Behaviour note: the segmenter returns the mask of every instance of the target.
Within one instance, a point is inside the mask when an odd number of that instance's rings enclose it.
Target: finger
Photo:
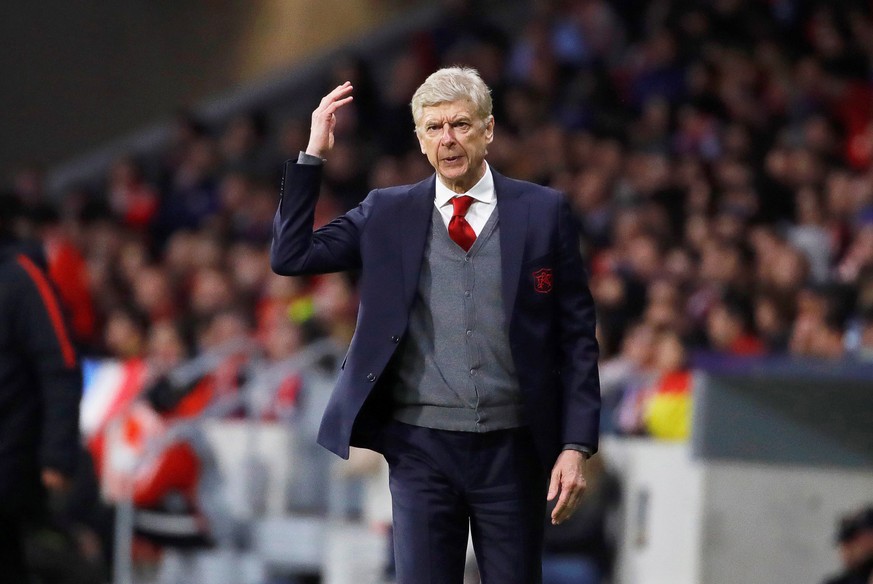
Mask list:
[[[561,523],[565,521],[571,517],[576,511],[579,505],[579,498],[574,499],[572,496],[568,496],[567,500],[560,510],[556,517],[557,523]]]
[[[348,81],[340,85],[339,85],[324,96],[321,101],[324,102],[328,102],[335,98],[344,92],[351,90],[352,85]]]
[[[580,501],[579,495],[572,492],[571,491],[568,495],[566,503],[562,511],[562,521],[567,519],[574,513],[578,506]]]
[[[582,499],[587,487],[586,482],[583,480],[574,482],[572,485],[568,485],[564,487],[568,492],[568,502],[566,506],[566,511],[563,520],[569,519],[574,514],[581,503]]]
[[[561,475],[560,471],[557,467],[552,470],[548,492],[547,496],[547,500],[549,501],[553,500],[558,493],[561,482]]]
[[[564,522],[568,519],[573,515],[575,511],[575,507],[568,504],[561,511],[555,518],[554,522],[552,523],[558,525]]]
[[[322,98],[321,103],[322,106],[325,106],[336,100],[344,95],[346,95],[353,90],[353,86],[348,81],[341,85],[338,86]]]
[[[562,486],[561,490],[560,495],[553,511],[553,515],[560,515],[564,512],[570,501],[571,496],[571,492],[567,489]]]
[[[566,490],[562,490],[561,494],[555,507],[552,513],[552,520],[553,524],[557,524],[561,522],[565,519],[569,496],[569,492]]]
[[[344,105],[350,102],[354,99],[354,96],[349,96],[347,97],[333,102],[326,107],[323,111],[327,114],[332,114],[338,109]]]
[[[322,105],[312,113],[313,125],[324,123],[330,123],[333,119],[334,113],[340,108],[354,99],[353,95],[345,97],[345,98]]]
[[[568,481],[562,485],[562,489],[567,491],[571,506],[575,507],[579,503],[586,488],[586,485],[584,479],[573,479]]]
[[[585,481],[573,479],[568,477],[561,485],[561,490],[562,496],[555,508],[556,514],[552,515],[559,523],[569,518],[574,513],[580,502],[586,488]]]

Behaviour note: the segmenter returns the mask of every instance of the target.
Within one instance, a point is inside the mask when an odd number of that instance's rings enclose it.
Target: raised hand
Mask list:
[[[352,92],[353,86],[347,81],[323,97],[318,107],[313,111],[310,138],[306,151],[307,154],[321,158],[325,158],[334,145],[334,129],[336,125],[336,119],[335,112],[343,106],[353,100]]]

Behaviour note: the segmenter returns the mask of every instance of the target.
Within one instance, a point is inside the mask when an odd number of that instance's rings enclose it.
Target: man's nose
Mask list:
[[[452,144],[455,140],[454,129],[451,124],[445,123],[442,128],[442,132],[440,138],[440,142],[443,144]]]

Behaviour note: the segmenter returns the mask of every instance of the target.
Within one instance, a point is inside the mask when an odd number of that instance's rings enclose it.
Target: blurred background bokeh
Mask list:
[[[353,207],[373,188],[421,180],[432,172],[415,143],[408,103],[418,83],[439,66],[462,64],[476,67],[493,90],[497,133],[487,159],[502,174],[559,188],[573,204],[598,314],[604,408],[602,451],[591,461],[590,493],[574,522],[546,532],[545,584],[671,584],[873,582],[873,131],[873,6],[864,0],[269,0],[221,2],[119,0],[115,2],[3,2],[0,11],[2,91],[0,95],[0,198],[21,236],[40,240],[85,359],[82,470],[75,489],[54,507],[65,545],[45,557],[82,567],[58,575],[39,565],[40,582],[359,584],[392,583],[390,513],[383,460],[364,450],[341,462],[313,443],[319,419],[355,325],[356,274],[287,279],[270,273],[268,252],[283,163],[306,147],[310,114],[323,92],[348,79],[355,85],[355,101],[341,111],[317,213],[318,225]],[[37,534],[33,549],[52,549],[52,534]],[[472,557],[468,582],[478,582]]]

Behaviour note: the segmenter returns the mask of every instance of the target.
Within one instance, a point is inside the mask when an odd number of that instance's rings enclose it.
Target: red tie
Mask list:
[[[464,195],[452,198],[453,210],[453,214],[448,226],[448,231],[450,238],[462,248],[466,253],[471,248],[476,239],[476,235],[473,229],[465,218],[465,216],[470,206],[474,201],[472,197]]]

